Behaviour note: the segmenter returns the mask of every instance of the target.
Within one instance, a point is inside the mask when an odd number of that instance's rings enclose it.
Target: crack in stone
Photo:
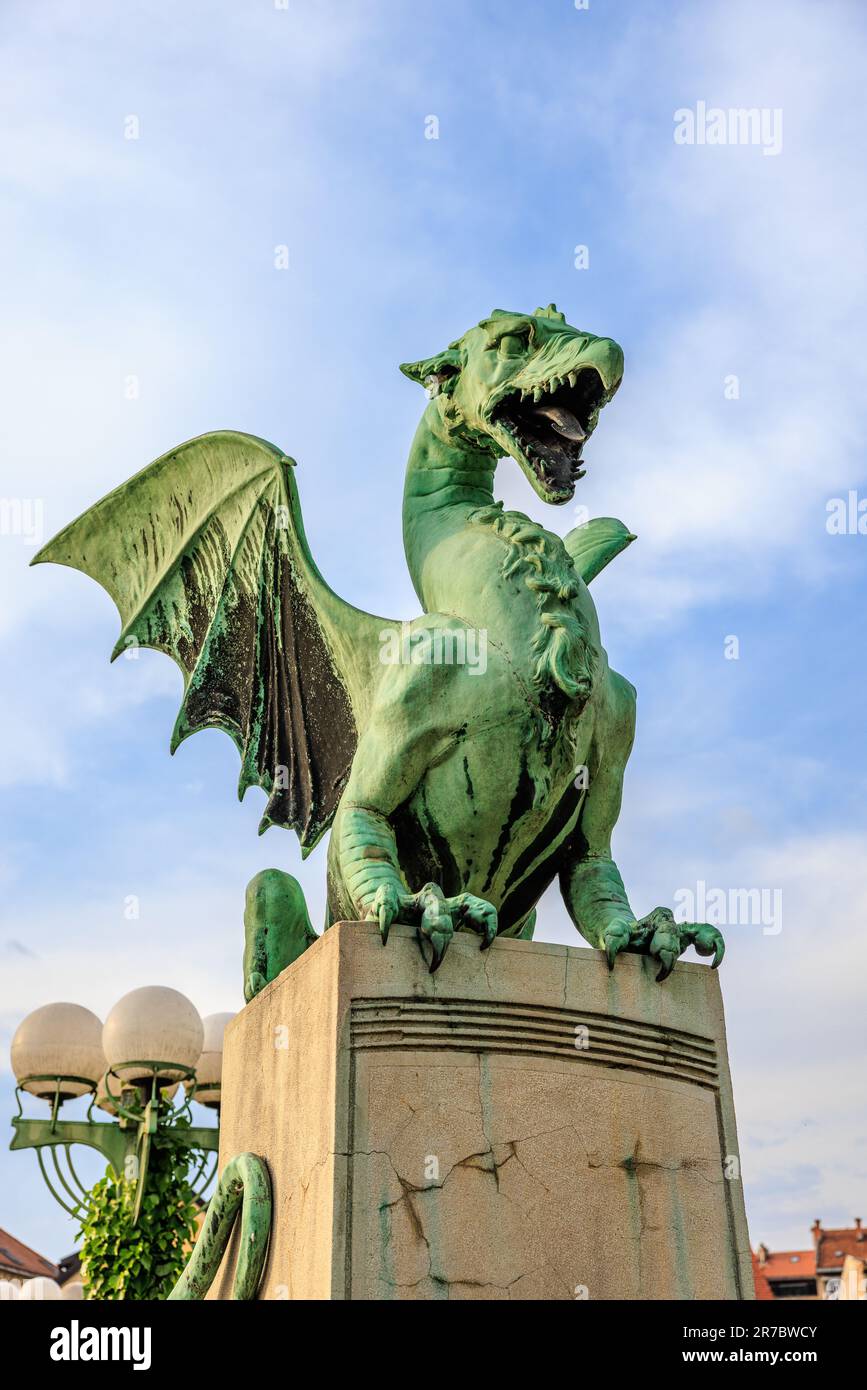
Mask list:
[[[490,1097],[485,1094],[492,1081],[485,1056],[478,1055],[477,1110],[466,1110],[478,1119],[487,1147],[476,1149],[455,1160],[441,1179],[420,1184],[402,1176],[390,1152],[384,1149],[354,1150],[356,1156],[380,1156],[386,1159],[400,1188],[400,1195],[379,1205],[379,1212],[391,1212],[405,1203],[408,1223],[416,1246],[424,1246],[427,1272],[411,1283],[401,1282],[380,1272],[380,1285],[399,1294],[427,1285],[431,1290],[445,1291],[446,1298],[453,1298],[455,1290],[494,1290],[510,1298],[512,1288],[526,1278],[547,1270],[571,1292],[572,1284],[557,1260],[545,1258],[538,1264],[539,1248],[533,1251],[537,1263],[505,1284],[468,1278],[452,1277],[433,1266],[446,1255],[435,1255],[425,1228],[437,1207],[426,1207],[424,1193],[443,1191],[458,1168],[490,1174],[499,1200],[503,1198],[523,1222],[531,1221],[539,1202],[556,1194],[522,1157],[520,1145],[570,1131],[582,1152],[587,1170],[621,1169],[635,1182],[637,1229],[626,1237],[635,1250],[640,1288],[645,1274],[644,1248],[647,1236],[663,1228],[650,1225],[646,1181],[654,1171],[669,1173],[694,1173],[713,1185],[722,1184],[702,1170],[701,1161],[689,1157],[677,1163],[664,1163],[641,1157],[640,1139],[627,1159],[602,1158],[596,1149],[593,1154],[573,1121],[494,1144],[491,1135]],[[512,1159],[539,1192],[535,1200],[524,1202],[503,1188],[500,1175]],[[394,1240],[393,1220],[389,1214],[387,1243]],[[420,1113],[411,1107],[410,1123]]]
[[[595,1167],[619,1167],[638,1175],[644,1170],[677,1173],[691,1173],[697,1175],[713,1186],[720,1186],[724,1178],[715,1178],[702,1171],[702,1166],[700,1161],[687,1158],[673,1164],[666,1164],[647,1159],[638,1159],[633,1155],[614,1163],[596,1163]]]
[[[315,1161],[306,1174],[299,1177],[299,1186],[303,1195],[306,1195],[311,1183],[316,1170],[326,1165],[330,1159],[339,1156],[344,1157],[348,1157],[348,1155],[339,1151],[327,1151],[324,1155]]]
[[[490,958],[496,945],[496,940],[487,951],[481,952],[484,972],[489,995],[493,999],[493,990],[491,984],[489,971]]]

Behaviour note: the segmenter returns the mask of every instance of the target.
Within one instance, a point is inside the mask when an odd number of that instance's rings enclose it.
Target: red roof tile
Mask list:
[[[841,1270],[845,1256],[849,1254],[859,1259],[867,1259],[867,1233],[857,1228],[844,1228],[840,1229],[821,1229],[818,1233],[818,1242],[816,1252],[816,1268]]]
[[[0,1227],[0,1277],[12,1275],[23,1279],[40,1276],[56,1279],[58,1271],[56,1266],[7,1232]]]
[[[770,1280],[815,1278],[816,1271],[815,1250],[804,1250],[802,1251],[770,1252],[762,1268],[765,1277]]]
[[[763,1269],[759,1264],[758,1258],[754,1252],[752,1258],[755,1289],[755,1296],[757,1300],[772,1300],[774,1296]]]

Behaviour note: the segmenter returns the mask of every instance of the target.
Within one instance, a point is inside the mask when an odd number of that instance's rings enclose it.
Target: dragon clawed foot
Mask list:
[[[378,920],[382,943],[386,944],[391,925],[398,920],[415,925],[420,947],[425,958],[425,947],[429,944],[431,956],[429,967],[430,973],[437,971],[457,928],[466,927],[478,933],[482,938],[480,946],[483,951],[491,946],[497,934],[497,911],[490,903],[473,895],[465,893],[448,898],[437,884],[428,883],[417,893],[408,895],[389,883],[379,888],[373,901],[369,915]]]
[[[670,974],[678,957],[691,945],[703,956],[713,956],[712,968],[716,969],[723,959],[725,944],[721,933],[712,925],[705,923],[677,923],[670,909],[658,907],[638,921],[619,919],[608,925],[602,933],[602,946],[606,953],[609,969],[613,968],[616,957],[623,950],[647,954],[659,960],[660,967],[656,980],[663,981]]]

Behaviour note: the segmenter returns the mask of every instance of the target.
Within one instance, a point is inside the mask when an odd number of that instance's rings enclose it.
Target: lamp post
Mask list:
[[[190,1183],[195,1196],[202,1196],[216,1170],[219,1129],[192,1125],[191,1101],[199,1100],[218,1111],[223,1029],[232,1014],[211,1015],[204,1023],[190,1001],[177,991],[160,986],[132,990],[113,1007],[104,1026],[92,1012],[72,1003],[54,1003],[37,1009],[22,1021],[12,1040],[11,1059],[16,1081],[17,1114],[10,1149],[35,1149],[42,1176],[55,1199],[71,1216],[80,1218],[87,1211],[89,1194],[75,1171],[70,1149],[77,1143],[99,1151],[108,1162],[117,1178],[135,1181],[134,1225],[140,1220],[153,1138],[161,1130],[171,1128],[197,1166]],[[59,1119],[63,1103],[88,1094],[91,1098],[85,1120]],[[51,1106],[48,1119],[25,1118],[21,1093],[29,1093]],[[183,1103],[175,1108],[171,1099],[183,1084]],[[94,1106],[113,1118],[107,1121],[93,1118]],[[197,1068],[201,1068],[202,1092],[198,1092]]]

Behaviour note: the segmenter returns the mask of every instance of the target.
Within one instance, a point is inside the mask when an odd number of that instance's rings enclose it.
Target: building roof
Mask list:
[[[770,1284],[756,1254],[752,1252],[752,1259],[755,1290],[755,1295],[757,1300],[772,1300],[774,1297]]]
[[[767,1280],[794,1279],[798,1280],[815,1278],[816,1272],[815,1250],[798,1251],[766,1252],[764,1263],[759,1258],[759,1265]]]
[[[61,1258],[58,1262],[58,1272],[57,1279],[61,1286],[74,1279],[78,1281],[81,1277],[81,1260],[79,1251],[74,1251],[69,1255]]]
[[[867,1232],[857,1226],[853,1228],[826,1229],[820,1228],[816,1233],[816,1269],[840,1271],[847,1254],[862,1260],[867,1258]]]
[[[56,1266],[7,1232],[0,1227],[0,1276],[11,1276],[24,1279],[40,1276],[56,1279],[58,1271]]]

